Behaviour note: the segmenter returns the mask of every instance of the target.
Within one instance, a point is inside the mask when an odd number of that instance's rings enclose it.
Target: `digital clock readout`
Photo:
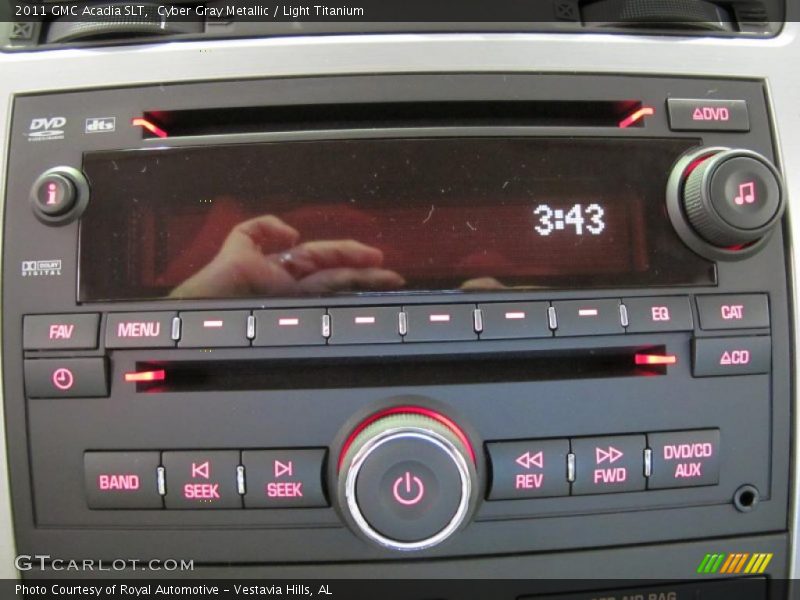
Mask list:
[[[555,231],[574,231],[574,235],[582,235],[586,233],[597,236],[602,234],[606,229],[606,224],[604,220],[605,211],[599,203],[591,203],[587,205],[575,204],[567,210],[553,208],[547,204],[540,204],[532,211],[537,218],[537,224],[533,227],[540,236],[549,236]]]

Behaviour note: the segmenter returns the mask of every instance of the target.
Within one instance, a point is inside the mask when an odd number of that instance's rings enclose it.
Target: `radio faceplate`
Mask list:
[[[82,219],[47,224],[31,208],[31,188],[43,172],[61,166],[83,171],[90,153],[122,155],[241,144],[329,140],[496,138],[632,141],[668,140],[693,146],[744,148],[774,160],[762,83],[659,78],[463,74],[459,75],[342,77],[194,84],[16,98],[6,203],[4,342],[6,374],[6,398],[16,522],[20,547],[75,548],[57,537],[60,527],[87,530],[80,553],[102,555],[122,538],[132,553],[144,556],[157,544],[166,555],[191,553],[201,562],[256,562],[354,560],[400,556],[357,536],[345,499],[337,490],[340,454],[359,424],[396,407],[421,407],[456,423],[475,451],[470,518],[444,542],[414,556],[460,556],[485,553],[487,545],[502,553],[689,539],[785,530],[788,487],[789,329],[783,236],[778,230],[742,260],[709,260],[684,249],[693,260],[713,266],[709,280],[685,287],[652,275],[645,286],[570,286],[567,277],[554,289],[510,289],[335,296],[78,302],[79,269],[94,266]],[[745,101],[750,128],[670,130],[666,100],[673,97]],[[308,97],[321,99],[320,112],[354,104],[474,105],[461,113],[405,114],[401,121],[376,111],[369,121],[330,120],[265,117],[296,105],[316,115]],[[315,506],[280,508],[248,505],[248,484],[291,483],[266,498],[298,500],[298,481],[311,495],[318,475],[320,492]],[[155,490],[141,506],[91,508],[85,473],[109,491],[137,493],[144,484]],[[668,453],[684,456],[684,475],[709,485],[677,487],[655,483]],[[231,113],[260,105],[262,113],[208,130],[192,110],[213,121],[212,106]],[[398,497],[410,503],[427,481],[410,466],[398,474]],[[283,333],[259,338],[269,328],[296,327],[310,319],[319,334],[282,346]],[[187,510],[172,501],[187,471],[193,497],[187,507],[214,506],[215,494],[232,497],[215,510]],[[744,485],[757,488],[758,506],[733,505]],[[661,234],[674,237],[662,197],[648,210],[663,215]],[[160,113],[166,138],[131,122],[141,118],[151,125]],[[124,465],[85,470],[86,462],[110,457]],[[247,479],[272,460],[272,478]],[[515,492],[498,495],[505,469]],[[288,480],[290,466],[306,468],[304,480]],[[203,467],[224,472],[225,482],[205,478]],[[167,121],[171,114],[183,134],[171,138]],[[656,112],[619,126],[647,106]],[[584,102],[576,113],[551,107]],[[559,491],[536,494],[552,478]],[[87,219],[96,191],[90,176]],[[657,174],[665,195],[669,168]],[[103,199],[114,202],[113,189],[106,184]],[[505,118],[502,102],[517,103]],[[299,452],[312,452],[314,460],[305,464]],[[97,387],[73,391],[87,379]],[[585,493],[605,485],[612,493]],[[538,463],[559,465],[552,473]]]

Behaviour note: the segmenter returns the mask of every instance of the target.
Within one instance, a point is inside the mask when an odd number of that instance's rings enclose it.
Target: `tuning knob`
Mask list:
[[[700,153],[686,165],[678,165],[683,183],[680,201],[687,219],[693,230],[704,240],[715,247],[733,250],[760,240],[778,224],[785,208],[780,175],[774,166],[764,157],[754,152],[743,150],[711,149]]]
[[[390,549],[404,551],[420,550],[432,547],[446,540],[465,523],[477,499],[477,482],[474,450],[463,431],[448,418],[426,409],[411,407],[390,411],[368,420],[357,428],[342,450],[339,467],[339,499],[356,529],[369,540]]]

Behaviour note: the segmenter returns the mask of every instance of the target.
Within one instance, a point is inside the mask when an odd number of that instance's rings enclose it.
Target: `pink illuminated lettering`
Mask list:
[[[265,487],[266,496],[270,498],[303,498],[302,482],[286,482],[284,483],[268,483]]]
[[[543,468],[543,464],[544,460],[543,451],[540,451],[534,454],[527,452],[517,458],[515,462],[522,467],[526,469],[530,469],[533,467]]]
[[[207,483],[199,484],[193,484],[189,483],[184,485],[183,492],[185,499],[215,500],[220,498],[219,489],[219,484],[213,484]]]
[[[449,314],[432,314],[428,316],[430,322],[449,322],[451,318]]]
[[[596,464],[599,465],[607,461],[612,464],[618,460],[623,457],[624,453],[613,447],[609,446],[607,450],[597,447],[596,450]]]
[[[697,462],[693,463],[677,463],[674,478],[678,479],[681,478],[695,478],[702,477],[701,466],[702,468],[702,463]]]
[[[47,185],[47,196],[48,198],[46,204],[49,205],[53,205],[58,204],[57,195],[57,187],[55,183],[52,182]]]
[[[707,106],[705,107],[699,107],[694,110],[692,117],[693,121],[709,121],[724,122],[730,120],[730,110],[726,107],[713,107]]]
[[[749,350],[734,350],[724,352],[720,360],[720,365],[728,366],[729,365],[746,365],[750,363],[751,356]]]
[[[588,309],[579,309],[577,314],[581,317],[594,317],[598,316],[599,312],[598,309],[586,308]]]
[[[354,318],[354,324],[373,324],[376,322],[376,318],[373,316],[358,316]]]
[[[672,460],[698,458],[708,458],[713,456],[714,452],[712,443],[695,443],[689,444],[665,445],[663,450],[664,460]]]
[[[744,318],[744,305],[721,305],[721,315],[722,319],[727,320],[740,320]]]
[[[594,484],[607,484],[622,483],[627,480],[627,468],[623,467],[617,467],[619,468],[607,469],[596,469],[594,472]]]
[[[653,321],[667,321],[667,322],[671,320],[670,312],[667,306],[651,306],[651,316]]]
[[[298,326],[300,321],[299,318],[280,318],[278,322],[279,326]]]
[[[71,339],[75,326],[74,324],[51,324],[49,330],[49,339],[52,340],[67,339],[65,340]]]
[[[191,474],[192,478],[201,477],[205,479],[209,479],[210,475],[210,464],[208,460],[205,463],[199,464],[193,462],[191,466]]]
[[[519,490],[528,489],[538,489],[542,487],[543,481],[543,474],[540,473],[536,474],[517,474],[515,482],[515,489]]]
[[[505,312],[505,319],[510,320],[524,320],[526,317],[526,313],[522,311],[517,312]]]
[[[278,478],[286,475],[290,477],[293,475],[293,461],[289,461],[285,463],[275,459],[274,464],[274,477]]]
[[[741,206],[747,204],[753,204],[756,200],[755,181],[749,181],[739,185],[738,190],[738,195],[734,197],[734,204]]]
[[[67,368],[58,368],[53,372],[52,379],[53,386],[62,391],[67,391],[73,387],[74,383],[74,376],[71,370]]]
[[[160,336],[160,322],[156,321],[150,322],[122,322],[117,325],[117,337],[122,338],[152,338]]]
[[[134,474],[101,474],[98,478],[98,488],[103,491],[117,490],[126,491],[134,491],[140,489],[140,478]]]
[[[413,506],[419,503],[423,499],[425,492],[425,486],[420,478],[407,471],[404,476],[399,477],[395,482],[393,488],[393,496],[398,503],[404,506]]]

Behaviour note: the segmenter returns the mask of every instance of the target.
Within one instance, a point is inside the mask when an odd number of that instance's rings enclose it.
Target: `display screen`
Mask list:
[[[667,217],[664,198],[669,170],[678,156],[697,144],[697,140],[584,138],[461,138],[367,139],[280,142],[87,153],[83,165],[91,187],[91,198],[80,224],[80,301],[95,301],[170,298],[291,297],[431,291],[463,292],[520,289],[565,289],[714,284],[714,265],[691,252],[678,238]]]

